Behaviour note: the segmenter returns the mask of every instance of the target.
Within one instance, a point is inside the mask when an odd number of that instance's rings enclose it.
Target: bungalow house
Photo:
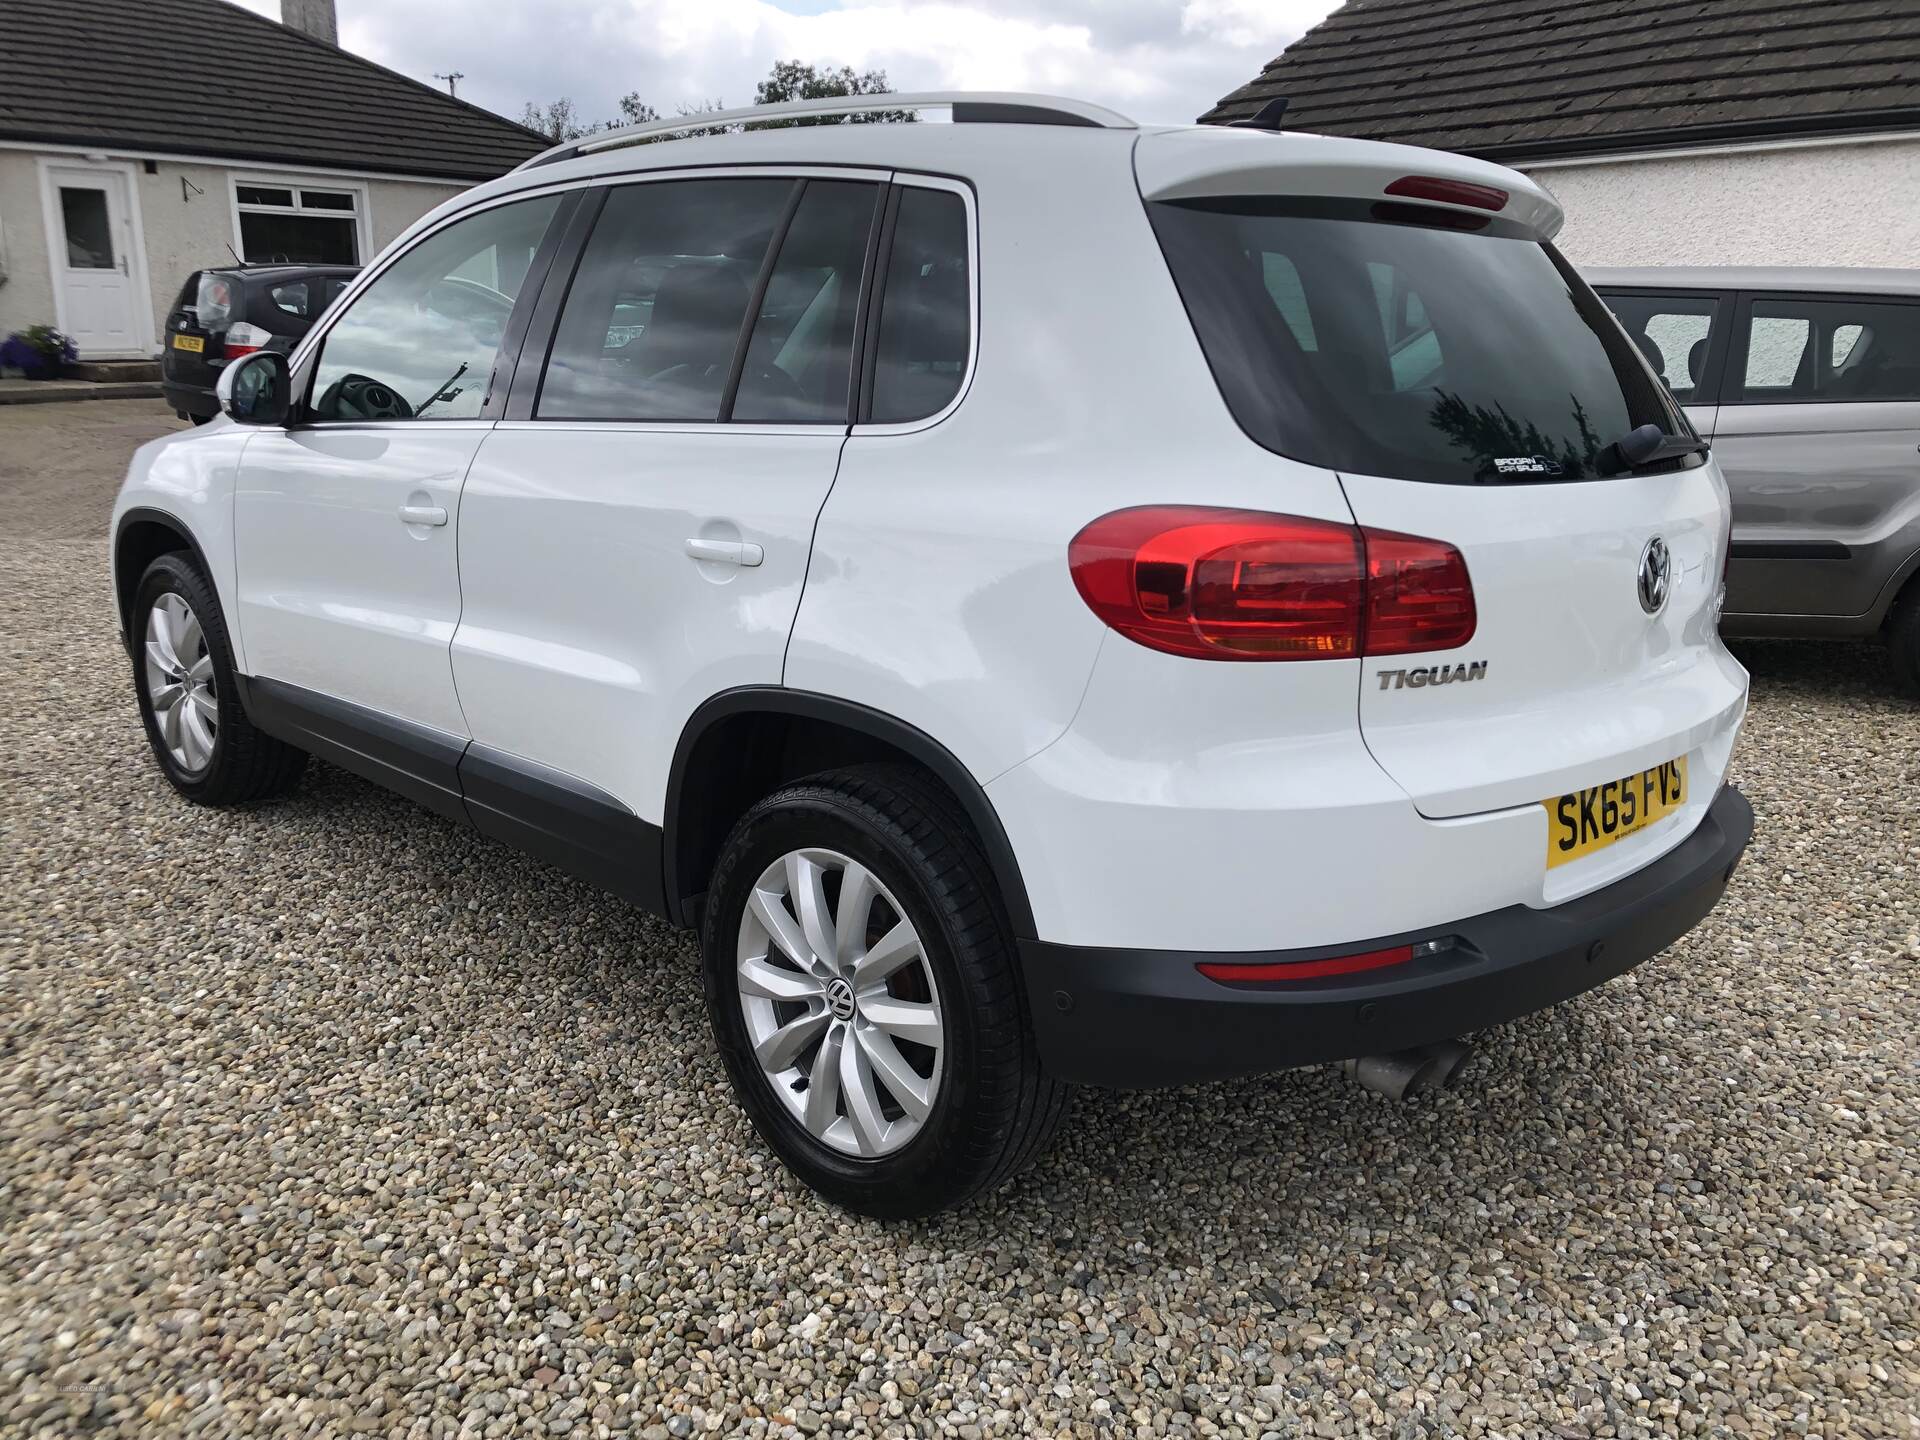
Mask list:
[[[333,0],[283,0],[286,25],[218,0],[5,0],[0,5],[0,333],[48,322],[73,337],[84,358],[140,358],[157,354],[165,317],[186,276],[196,268],[247,259],[363,263],[418,216],[461,190],[512,168],[549,143],[534,132],[337,48]]]
[[[1278,95],[1288,98],[1287,128],[1456,150],[1513,166],[1548,186],[1568,212],[1561,248],[1582,265],[1920,265],[1920,0],[1784,4],[1777,0],[1604,0],[1572,6],[1557,0],[1351,0],[1201,118],[1221,123],[1252,114]]]

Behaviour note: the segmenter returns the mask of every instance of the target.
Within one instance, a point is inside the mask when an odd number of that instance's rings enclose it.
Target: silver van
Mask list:
[[[1714,267],[1583,270],[1717,453],[1733,493],[1733,533],[1723,630],[1728,635],[1884,638],[1892,648],[1895,672],[1907,687],[1920,692],[1920,270]]]

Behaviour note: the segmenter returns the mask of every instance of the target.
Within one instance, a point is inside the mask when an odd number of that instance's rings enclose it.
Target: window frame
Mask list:
[[[289,394],[294,398],[287,429],[331,429],[422,425],[438,428],[491,427],[501,418],[534,310],[557,257],[573,235],[588,185],[575,181],[507,193],[450,214],[411,235],[361,271],[327,309],[295,347],[289,358]],[[396,264],[448,228],[498,207],[558,195],[559,203],[515,300],[478,416],[424,420],[395,418],[335,420],[313,418],[310,405],[318,358],[332,330],[365,292]]]
[[[1640,285],[1593,286],[1605,303],[1615,298],[1660,302],[1672,300],[1709,301],[1713,304],[1702,378],[1688,398],[1673,397],[1683,407],[1711,407],[1724,403],[1734,336],[1741,328],[1738,314],[1740,293],[1732,290],[1708,288]]]
[[[959,178],[928,173],[895,171],[891,193],[886,197],[886,209],[878,248],[872,259],[870,273],[873,279],[860,320],[856,350],[855,419],[848,432],[853,436],[914,434],[940,424],[966,400],[978,366],[981,322],[981,286],[977,198],[972,186]],[[967,358],[956,393],[944,408],[927,417],[913,421],[876,423],[863,417],[869,414],[876,354],[870,338],[877,335],[880,311],[885,299],[881,282],[890,263],[899,191],[909,188],[939,190],[959,195],[965,208],[966,220],[969,337]]]
[[[352,263],[364,266],[374,251],[371,243],[369,187],[362,181],[276,175],[269,172],[228,172],[228,196],[235,254],[245,258],[246,248],[242,224],[243,213],[351,220],[356,256]],[[350,195],[354,201],[351,211],[316,207],[307,209],[300,204],[302,189]],[[241,187],[287,189],[294,203],[285,207],[240,201],[239,194]]]
[[[798,163],[684,167],[599,177],[584,185],[585,196],[547,273],[521,346],[500,423],[511,428],[646,431],[665,433],[768,434],[846,433],[860,396],[858,368],[849,387],[849,416],[830,421],[670,420],[605,418],[536,418],[535,405],[557,335],[562,309],[598,218],[613,190],[639,185],[710,179],[844,180],[877,186],[876,216],[882,216],[898,174],[890,167]],[[737,338],[723,413],[730,409],[758,309],[803,188],[797,183],[777,219],[775,234],[760,267],[741,334]],[[854,362],[857,367],[864,339],[869,292],[873,285],[876,240],[883,225],[871,226],[854,342]]]
[[[1802,405],[1916,405],[1920,399],[1821,395],[1746,399],[1744,392],[1745,359],[1748,352],[1753,307],[1756,302],[1817,305],[1830,304],[1898,305],[1920,310],[1920,297],[1865,291],[1768,289],[1739,291],[1721,404],[1756,408]],[[1737,366],[1730,357],[1734,355],[1741,357]]]

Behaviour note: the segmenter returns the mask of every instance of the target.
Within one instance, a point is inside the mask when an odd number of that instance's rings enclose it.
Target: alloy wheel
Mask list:
[[[815,1140],[838,1153],[864,1158],[886,1156],[909,1144],[932,1112],[942,1082],[945,1032],[937,984],[919,935],[894,896],[865,866],[843,854],[822,848],[791,851],[768,866],[753,886],[739,926],[736,966],[738,992],[753,1056],[788,1112]]]
[[[156,727],[169,754],[183,771],[203,771],[212,760],[218,731],[218,709],[213,662],[200,621],[187,601],[179,593],[160,594],[148,614],[145,635],[145,664],[148,695]]]

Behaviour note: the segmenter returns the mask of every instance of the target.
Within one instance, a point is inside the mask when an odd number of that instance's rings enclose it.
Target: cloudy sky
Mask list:
[[[1336,7],[1339,0],[489,0],[485,5],[454,5],[442,0],[336,0],[344,47],[431,84],[434,72],[461,71],[460,96],[516,118],[525,103],[571,96],[586,119],[614,118],[619,97],[633,90],[666,115],[681,103],[717,100],[750,105],[755,85],[778,58],[886,70],[895,89],[1039,90],[1103,102],[1145,121],[1190,121]],[[238,0],[248,8],[278,18],[279,0]]]

